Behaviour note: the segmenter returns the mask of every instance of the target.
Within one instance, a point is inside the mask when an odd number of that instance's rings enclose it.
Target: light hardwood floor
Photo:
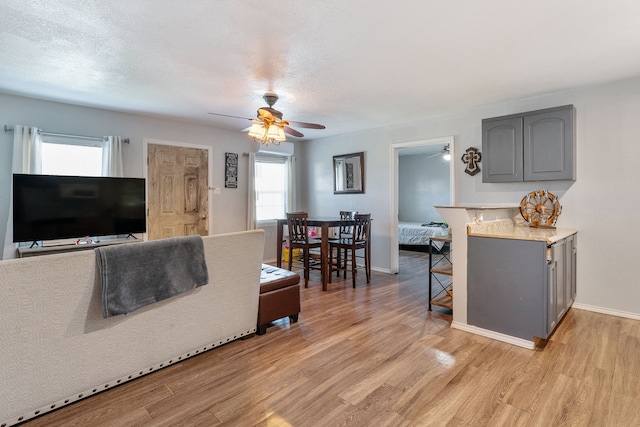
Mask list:
[[[322,292],[317,272],[312,274],[309,289],[302,289],[302,310],[298,324],[289,325],[287,320],[278,321],[265,335],[239,340],[25,423],[30,426],[353,426],[562,426],[640,426],[640,322],[575,309],[571,309],[553,336],[534,352],[450,328],[451,315],[442,309],[426,310],[426,254],[402,251],[400,274],[391,275],[374,272],[370,286],[359,274],[357,288],[352,290],[350,278],[333,282],[327,292]]]

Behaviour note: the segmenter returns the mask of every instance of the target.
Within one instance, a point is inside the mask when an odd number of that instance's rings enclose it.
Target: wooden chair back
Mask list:
[[[368,241],[369,237],[370,229],[370,220],[371,214],[355,214],[354,217],[355,222],[353,228],[353,243],[359,243]]]
[[[308,244],[308,229],[307,225],[308,213],[304,212],[297,212],[293,213],[287,213],[287,222],[289,237],[290,242],[294,243],[303,244]]]
[[[352,234],[353,225],[341,225],[339,228],[339,237],[341,238],[347,235],[347,236]],[[340,219],[343,220],[352,220],[357,213],[356,211],[340,211]]]

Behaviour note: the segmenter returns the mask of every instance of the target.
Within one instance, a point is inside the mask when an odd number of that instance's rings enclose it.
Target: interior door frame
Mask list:
[[[450,205],[455,205],[455,191],[456,187],[455,182],[455,163],[456,156],[455,151],[454,136],[446,136],[442,137],[418,140],[391,144],[391,153],[390,157],[391,161],[391,179],[390,228],[390,242],[391,246],[390,251],[390,269],[392,274],[398,273],[399,267],[398,232],[398,203],[399,181],[398,173],[399,171],[399,152],[404,148],[411,148],[434,145],[444,145],[448,144],[451,157],[449,170],[450,176]]]
[[[208,218],[207,218],[209,234],[211,234],[212,226],[212,214],[211,214],[213,205],[211,196],[213,167],[212,162],[213,147],[208,145],[203,145],[176,141],[160,140],[148,138],[143,138],[143,173],[146,182],[145,186],[145,190],[148,198],[149,193],[148,184],[148,144],[172,146],[186,148],[202,149],[207,150],[208,156],[207,162],[208,164],[207,190]],[[149,240],[146,231],[143,235],[143,240]],[[148,214],[146,220],[146,226],[148,230]]]

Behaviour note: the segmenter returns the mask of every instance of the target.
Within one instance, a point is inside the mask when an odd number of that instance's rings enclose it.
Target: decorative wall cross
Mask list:
[[[465,150],[467,151],[462,156],[462,160],[466,165],[465,172],[470,175],[473,176],[479,172],[480,172],[480,168],[478,164],[481,160],[481,154],[475,147],[471,147]]]

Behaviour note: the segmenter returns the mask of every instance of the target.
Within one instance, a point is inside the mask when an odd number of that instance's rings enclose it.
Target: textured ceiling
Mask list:
[[[289,0],[270,2],[247,0],[192,0],[188,2],[165,0],[60,0],[56,1],[4,0],[0,4],[0,92],[123,111],[176,117],[241,131],[249,122],[210,116],[207,111],[253,118],[265,91],[275,91],[281,96],[275,107],[283,112],[285,119],[325,124],[326,130],[300,129],[309,139],[391,125],[476,106],[640,75],[640,3],[636,0],[544,0],[521,2],[510,0],[405,0],[375,3],[359,0]]]

